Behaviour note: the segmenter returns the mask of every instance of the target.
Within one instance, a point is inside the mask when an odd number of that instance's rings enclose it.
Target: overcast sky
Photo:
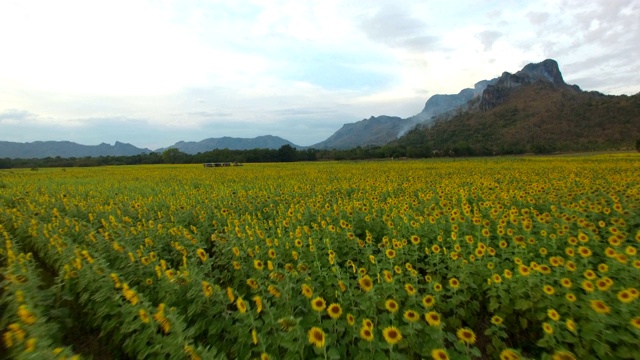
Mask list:
[[[88,145],[119,141],[153,149],[171,145],[180,140],[197,141],[210,137],[276,135],[303,146],[323,141],[345,124],[382,114],[406,117],[419,113],[430,96],[439,93],[456,93],[478,81],[499,76],[503,71],[516,72],[528,63],[551,58],[557,60],[566,81],[587,90],[630,95],[640,92],[640,0],[515,1],[465,0],[314,1],[294,0],[258,1],[46,0],[0,0],[0,141],[68,140]]]

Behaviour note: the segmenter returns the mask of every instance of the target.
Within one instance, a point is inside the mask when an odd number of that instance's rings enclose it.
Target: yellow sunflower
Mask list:
[[[323,311],[326,307],[326,301],[321,297],[317,297],[312,300],[311,301],[312,309],[318,312],[319,312]]]
[[[398,311],[399,307],[398,303],[395,300],[391,299],[387,299],[385,303],[385,308],[391,313],[395,313]]]
[[[461,328],[457,330],[456,334],[459,340],[469,345],[474,344],[476,341],[476,336],[474,332],[471,329],[467,328]]]
[[[325,346],[326,340],[324,331],[321,328],[317,327],[312,327],[308,332],[308,339],[309,343],[319,348],[321,348]]]
[[[394,345],[401,341],[403,337],[399,329],[394,326],[390,326],[383,329],[383,336],[386,342],[391,345]]]
[[[332,303],[327,309],[327,312],[329,316],[333,319],[339,319],[342,314],[342,309],[340,305],[336,303]]]
[[[372,329],[365,326],[361,327],[361,328],[359,333],[361,338],[366,341],[371,342],[374,338],[373,330]]]
[[[403,316],[406,321],[410,322],[414,322],[418,321],[420,317],[418,313],[416,311],[412,310],[408,310],[404,312]]]
[[[448,354],[447,354],[446,350],[442,349],[433,349],[431,352],[432,359],[435,360],[449,360]]]
[[[358,283],[360,287],[364,292],[368,292],[372,290],[373,286],[373,282],[370,277],[369,275],[366,275],[364,276],[358,280]]]
[[[441,318],[439,314],[438,313],[434,311],[429,312],[425,314],[425,319],[431,327],[432,326],[440,326],[441,322]]]

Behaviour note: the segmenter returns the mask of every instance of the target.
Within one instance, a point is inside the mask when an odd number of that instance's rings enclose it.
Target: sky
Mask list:
[[[0,140],[20,142],[67,140],[89,145],[119,141],[150,149],[170,146],[178,141],[194,141],[225,136],[249,138],[262,135],[277,135],[304,147],[323,141],[346,124],[379,115],[409,117],[420,112],[431,95],[457,93],[481,80],[495,78],[505,71],[516,72],[526,64],[555,58],[567,83],[613,95],[640,93],[640,0],[516,0],[512,1],[472,0],[343,0],[204,1],[194,0],[121,0],[99,1],[75,0],[0,0]]]

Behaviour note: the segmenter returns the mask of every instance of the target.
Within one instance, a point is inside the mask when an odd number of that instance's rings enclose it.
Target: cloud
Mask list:
[[[372,41],[379,42],[388,46],[396,48],[402,48],[410,51],[423,52],[432,49],[438,45],[438,38],[427,34],[428,29],[425,22],[412,16],[407,9],[394,4],[388,4],[381,7],[373,14],[360,22],[360,28]]]
[[[484,47],[484,50],[487,51],[491,49],[495,41],[500,38],[503,34],[501,32],[489,30],[486,30],[479,33],[478,37]]]
[[[17,122],[34,119],[36,115],[28,111],[24,110],[13,109],[10,109],[0,112],[0,122],[8,121]]]

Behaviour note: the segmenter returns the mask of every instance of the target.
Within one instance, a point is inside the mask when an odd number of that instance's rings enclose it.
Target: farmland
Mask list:
[[[1,355],[17,359],[123,358],[170,359],[258,358],[449,359],[485,358],[508,359],[640,359],[640,256],[640,157],[636,154],[608,154],[573,157],[529,157],[412,161],[251,164],[242,167],[209,168],[193,165],[136,166],[0,171],[0,261],[3,277],[0,309]]]

